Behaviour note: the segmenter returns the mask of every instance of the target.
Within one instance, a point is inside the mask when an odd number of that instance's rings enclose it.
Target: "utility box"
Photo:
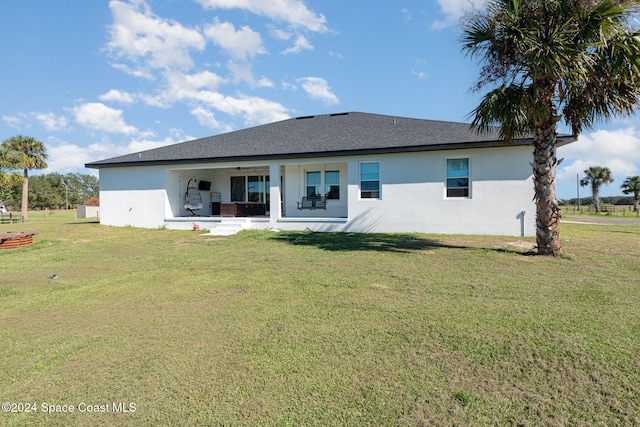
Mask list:
[[[221,193],[217,192],[212,192],[211,195],[211,199],[212,215],[217,216],[221,215]]]
[[[80,218],[99,218],[99,206],[81,205],[77,207],[77,217]]]

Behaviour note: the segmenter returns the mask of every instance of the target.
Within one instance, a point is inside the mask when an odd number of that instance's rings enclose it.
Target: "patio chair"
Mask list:
[[[196,180],[192,178],[188,181],[187,190],[184,196],[184,206],[185,210],[190,211],[192,215],[196,216],[196,213],[193,211],[199,210],[203,208],[203,204],[200,192],[195,185]],[[192,186],[192,180],[194,183]]]

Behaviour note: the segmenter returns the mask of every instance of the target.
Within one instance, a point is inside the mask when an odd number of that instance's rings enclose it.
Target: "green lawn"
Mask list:
[[[640,211],[633,211],[632,206],[627,205],[623,206],[605,205],[602,206],[602,212],[596,213],[593,205],[582,206],[579,210],[576,206],[570,205],[561,207],[563,215],[572,216],[586,216],[584,217],[598,216],[618,218],[629,219],[640,219]]]
[[[0,413],[0,425],[373,425],[639,425],[640,418],[640,227],[563,224],[561,229],[567,255],[561,258],[539,257],[508,243],[530,239],[462,236],[245,232],[229,237],[204,237],[195,232],[104,227],[91,220],[74,220],[70,213],[32,213],[28,224],[0,225],[0,231],[38,231],[33,247],[0,251],[0,402],[16,403],[11,409],[36,409],[35,413]],[[63,408],[49,405],[73,405],[74,413],[43,413]]]

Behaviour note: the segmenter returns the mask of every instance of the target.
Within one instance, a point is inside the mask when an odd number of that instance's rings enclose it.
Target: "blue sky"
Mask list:
[[[298,116],[353,111],[467,123],[482,94],[469,92],[478,75],[478,66],[460,51],[460,18],[469,6],[483,7],[483,0],[368,0],[330,1],[308,0],[22,0],[0,2],[0,48],[3,58],[0,70],[0,141],[18,134],[33,136],[47,144],[49,168],[42,172],[97,173],[83,167],[87,162]],[[640,119],[634,118],[611,122],[581,136],[579,141],[559,150],[559,157],[565,158],[558,172],[558,197],[569,198],[576,196],[576,175],[591,165],[610,166],[616,182],[602,189],[602,195],[618,195],[625,176],[640,175]]]

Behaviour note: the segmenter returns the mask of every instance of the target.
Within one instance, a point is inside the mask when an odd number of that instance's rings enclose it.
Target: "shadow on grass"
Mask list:
[[[534,251],[523,252],[511,251],[504,249],[488,248],[447,244],[441,241],[420,236],[397,234],[373,233],[350,233],[298,232],[282,231],[274,235],[271,239],[293,245],[306,246],[312,246],[329,251],[358,251],[401,252],[411,252],[424,250],[443,249],[489,250],[499,252],[511,252],[523,255],[535,255]]]
[[[444,247],[451,247],[435,240],[415,237],[410,235],[389,234],[375,233],[356,233],[294,232],[282,231],[273,236],[274,240],[279,241],[293,245],[308,246],[312,246],[329,251],[370,251],[393,252],[410,252],[418,250],[425,250]]]

